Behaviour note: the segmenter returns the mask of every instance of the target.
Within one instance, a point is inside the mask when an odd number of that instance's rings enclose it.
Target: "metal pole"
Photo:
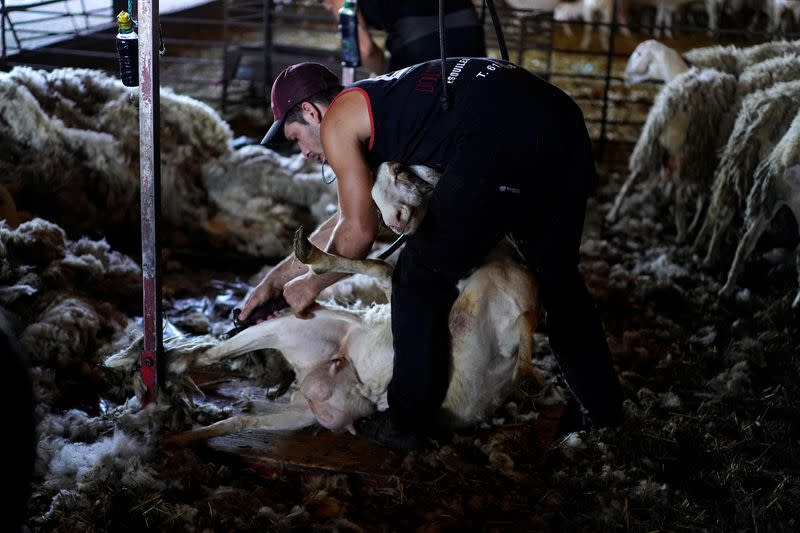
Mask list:
[[[3,48],[0,51],[0,69],[5,70],[7,62],[6,43],[5,29],[6,23],[6,11],[5,0],[0,0],[0,46]]]
[[[273,38],[272,25],[272,0],[263,0],[264,39],[263,63],[265,98],[261,101],[268,106],[273,78],[272,74],[272,42]]]
[[[606,57],[607,62],[606,66],[601,119],[600,145],[598,159],[603,163],[607,142],[606,136],[607,134],[607,128],[609,101],[609,94],[614,56],[614,44],[617,31],[617,19],[616,15],[618,6],[617,0],[613,0],[612,5],[612,19],[609,34],[609,39]]]
[[[160,270],[160,248],[158,238],[158,230],[160,219],[160,140],[159,125],[160,87],[158,57],[158,0],[138,0],[140,97],[139,101],[140,139],[141,221],[143,289],[143,310],[144,350],[141,356],[141,372],[146,389],[143,406],[156,401],[159,381],[159,361],[163,360]]]

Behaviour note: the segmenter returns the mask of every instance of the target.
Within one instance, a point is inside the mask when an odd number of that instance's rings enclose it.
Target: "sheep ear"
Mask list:
[[[394,165],[392,174],[395,181],[404,173],[408,171],[408,167],[405,165],[401,163],[395,163]]]
[[[346,359],[339,357],[332,359],[329,363],[329,367],[328,372],[331,377],[335,377],[344,367],[346,363]]]
[[[786,182],[790,184],[794,189],[800,189],[800,165],[796,165],[791,167],[785,171],[785,176]]]
[[[423,165],[410,165],[410,170],[422,180],[433,186],[435,186],[439,179],[440,173],[433,169],[427,166]]]

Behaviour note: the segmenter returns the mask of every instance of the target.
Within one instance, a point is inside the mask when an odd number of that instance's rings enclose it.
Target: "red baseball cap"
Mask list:
[[[338,78],[328,68],[321,64],[310,62],[304,62],[287,67],[276,77],[271,90],[271,105],[274,121],[266,135],[262,138],[261,145],[268,145],[277,140],[285,139],[283,135],[283,127],[286,115],[294,106],[320,92],[341,86]]]

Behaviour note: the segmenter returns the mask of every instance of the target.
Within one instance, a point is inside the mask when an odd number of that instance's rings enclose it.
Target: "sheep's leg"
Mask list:
[[[654,20],[653,29],[653,33],[656,38],[661,39],[664,20],[664,6],[660,3],[656,9]]]
[[[609,222],[613,222],[615,221],[623,200],[635,180],[639,177],[639,173],[631,172],[631,173],[618,192],[611,209],[607,214],[605,219]]]
[[[728,273],[727,280],[719,292],[719,296],[727,296],[731,295],[734,289],[736,281],[740,275],[746,261],[752,252],[759,239],[768,225],[769,219],[762,213],[748,221],[748,227],[737,248],[735,256]]]
[[[716,217],[714,205],[712,202],[707,212],[702,225],[695,238],[692,248],[692,253],[699,254],[702,247],[707,242],[711,235]]]
[[[342,341],[354,325],[354,319],[345,313],[318,308],[311,319],[300,319],[290,314],[262,322],[246,329],[237,335],[200,355],[193,361],[192,366],[208,366],[251,351],[266,348],[272,348],[280,351],[295,371],[298,381],[315,365],[340,353]]]
[[[197,441],[206,440],[217,436],[230,434],[249,429],[267,429],[275,431],[283,431],[300,429],[312,425],[316,420],[305,397],[298,395],[280,412],[258,415],[250,415],[240,414],[204,427],[195,429],[169,436],[164,441],[169,446],[186,446]]]
[[[669,38],[673,38],[672,24],[673,20],[673,12],[666,9],[667,8],[662,8],[664,11],[663,19],[664,25],[664,32],[665,36]]]
[[[676,241],[680,244],[685,242],[687,233],[686,222],[686,210],[690,188],[682,184],[676,187],[675,202],[675,221],[677,234],[676,237]]]
[[[628,0],[621,0],[617,5],[617,12],[615,18],[619,28],[620,34],[627,37],[631,35],[630,30],[628,26]]]
[[[688,234],[694,234],[700,221],[704,204],[704,199],[703,195],[698,195],[695,205],[695,212],[692,221],[689,226],[688,230]]]
[[[796,267],[798,275],[798,287],[800,287],[800,243],[795,250],[796,260]],[[792,305],[793,308],[797,308],[800,307],[800,288],[798,288],[798,291]],[[800,218],[796,217],[799,225],[800,225]]]
[[[785,190],[782,195],[793,214],[799,230],[800,228],[800,165],[796,165],[785,170],[783,184],[789,188]],[[795,249],[796,259],[796,266],[798,274],[798,286],[800,287],[800,245]],[[798,292],[792,304],[794,308],[800,307],[800,288]]]
[[[307,265],[316,273],[336,272],[352,274],[359,273],[368,275],[375,278],[388,297],[391,295],[391,280],[393,267],[385,261],[370,259],[358,260],[350,259],[326,253],[311,243],[305,235],[301,227],[295,234],[294,243],[294,253],[298,260]]]
[[[608,51],[610,44],[610,29],[611,29],[610,25],[613,19],[613,15],[610,9],[608,11],[603,13],[601,19],[602,26],[600,26],[598,34],[599,34],[601,40],[601,44],[604,50]]]
[[[705,0],[706,11],[708,16],[708,23],[707,36],[713,36],[717,33],[718,27],[718,8],[716,0]]]
[[[724,209],[717,217],[712,226],[712,232],[710,238],[707,252],[702,263],[704,267],[709,268],[713,266],[720,252],[725,228],[726,228],[733,217],[733,213],[729,209]]]
[[[532,364],[532,359],[534,351],[534,332],[538,323],[536,312],[531,310],[525,312],[519,317],[518,322],[520,337],[517,355],[517,363],[515,367],[513,379],[514,383],[518,383],[528,380],[533,382],[540,387],[544,386],[544,379]]]
[[[772,8],[770,11],[768,18],[767,30],[767,34],[771,35],[776,38],[777,31],[780,25],[782,6],[777,2],[773,2]]]
[[[594,22],[591,23],[584,23],[582,30],[582,37],[580,47],[583,50],[588,50],[592,34],[594,30]]]

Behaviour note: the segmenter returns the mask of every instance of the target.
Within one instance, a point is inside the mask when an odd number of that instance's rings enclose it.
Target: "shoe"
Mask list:
[[[559,436],[566,435],[570,433],[586,430],[591,427],[591,422],[586,413],[578,401],[574,397],[570,396],[558,421],[558,428],[555,435]]]
[[[384,447],[397,451],[407,453],[415,451],[421,451],[431,448],[433,444],[430,440],[418,434],[400,431],[394,428],[388,411],[379,411],[356,422],[356,430],[357,434],[369,439]]]

